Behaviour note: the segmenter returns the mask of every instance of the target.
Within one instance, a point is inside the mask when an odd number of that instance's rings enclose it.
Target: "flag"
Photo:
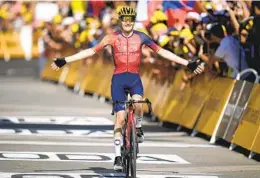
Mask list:
[[[192,11],[194,11],[194,6],[195,8],[196,1],[188,0],[181,0],[171,1],[165,0],[162,2],[163,10],[167,15],[168,19],[168,26],[171,27],[176,23],[183,24],[185,23],[185,20],[187,12]]]
[[[104,0],[94,1],[96,0],[92,0],[88,2],[88,15],[93,15],[95,17],[99,17],[100,14],[103,9],[106,8],[106,5]]]

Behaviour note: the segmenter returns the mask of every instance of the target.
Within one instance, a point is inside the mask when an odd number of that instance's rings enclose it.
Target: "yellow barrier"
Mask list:
[[[19,39],[19,33],[15,32],[8,32],[4,33],[0,33],[0,48],[1,46],[0,53],[0,58],[5,59],[3,58],[7,58],[14,59],[12,58],[19,59],[24,59],[24,53],[21,47]],[[32,58],[38,58],[39,54],[38,49],[37,42],[34,42],[32,48]]]
[[[179,77],[178,76],[180,77],[180,72],[176,72],[176,75],[175,73],[174,78],[172,82],[168,83],[168,90],[165,96],[164,100],[160,105],[161,109],[158,114],[158,117],[160,117],[160,121],[167,121],[166,116],[165,118],[166,113],[166,109],[168,108],[171,101],[172,95],[172,91],[174,90],[174,86],[176,89],[176,85],[175,87],[174,82],[178,81],[175,79]]]
[[[167,83],[166,81],[163,85],[158,79],[154,84],[153,91],[151,91],[151,95],[155,96],[154,97],[152,101],[153,105],[152,104],[154,114],[157,115],[158,115],[158,103],[159,105],[162,99],[165,94],[165,91],[167,87]],[[159,91],[161,92],[158,92]]]
[[[67,82],[68,86],[73,86],[73,81],[71,81],[73,78],[74,74],[76,74],[74,69],[75,69],[76,66],[78,66],[77,62],[70,63],[70,64],[57,71],[52,70],[51,65],[53,61],[53,58],[55,58],[55,51],[54,51],[51,50],[46,53],[49,59],[46,60],[45,66],[42,72],[41,73],[41,78],[44,79],[50,80],[63,83],[63,82]],[[71,55],[75,53],[76,49],[75,49],[68,45],[63,45],[61,56],[67,56]],[[69,72],[69,76],[68,74]]]
[[[99,71],[100,73],[102,66],[102,60],[98,57],[100,56],[96,55],[94,56],[93,56],[91,61],[87,68],[87,73],[82,82],[80,86],[81,91],[83,91],[89,93],[96,93],[96,89],[97,89],[99,83],[98,79],[100,75]]]
[[[182,90],[181,92],[180,87],[182,80],[182,72],[181,70],[177,72],[172,86],[170,90],[170,94],[167,96],[169,97],[165,103],[165,111],[162,117],[163,119],[163,121],[165,121],[173,123],[177,123],[180,117],[182,111],[185,107],[187,103],[189,96],[190,98],[189,92],[190,94],[190,86],[187,86],[183,92]]]
[[[156,104],[154,113],[159,117],[161,117],[164,113],[164,108],[165,110],[164,105],[166,104],[168,96],[169,96],[170,92],[170,83],[167,81],[166,81],[160,90],[160,91],[155,103]]]
[[[88,84],[93,77],[92,72],[92,70],[94,70],[96,62],[96,61],[92,59],[88,59],[87,69],[86,74],[80,84],[80,88],[79,86],[81,92],[86,92],[88,91],[85,91],[85,89],[88,85]]]
[[[235,133],[231,142],[232,143],[236,145],[238,145],[245,148],[249,150],[254,150],[254,152],[256,152],[260,153],[259,141],[259,137],[260,117],[260,104],[259,106],[260,100],[259,94],[260,92],[260,85],[255,85],[251,93],[249,100],[248,105],[242,116],[242,119]]]
[[[147,96],[147,92],[149,87],[149,84],[152,78],[152,71],[150,66],[149,65],[149,64],[145,65],[141,65],[141,70],[140,68],[141,73],[140,76],[141,76],[144,92],[144,97],[147,97],[149,99]],[[144,112],[148,112],[148,108],[147,105],[143,105]]]
[[[208,76],[208,74],[204,74],[202,75],[196,76],[193,80],[191,85],[192,91],[191,95],[184,110],[182,111],[180,119],[178,122],[180,125],[190,129],[193,129],[201,111],[205,103],[209,96],[210,91],[212,86],[211,80]]]
[[[51,65],[53,61],[52,59],[48,59],[46,62],[45,66],[41,74],[41,78],[47,80],[49,80],[58,82],[62,72],[63,71],[69,70],[67,68],[69,67],[67,66],[60,70],[56,71],[54,71],[51,67]]]
[[[196,131],[201,132],[207,135],[212,135],[213,132],[217,122],[220,117],[222,112],[229,97],[232,91],[232,89],[235,83],[235,80],[228,78],[216,78],[216,79],[212,81],[212,87],[210,95],[205,104],[203,108],[195,128]]]
[[[68,67],[68,71],[66,73],[64,77],[65,77],[65,82],[64,80],[65,85],[67,85],[69,87],[74,87],[77,82],[78,82],[80,77],[80,73],[81,65],[82,61],[76,61],[71,63],[70,63]]]
[[[93,73],[89,74],[93,76],[91,80],[89,82],[85,89],[88,93],[96,93],[96,92],[100,85],[100,81],[102,80],[102,72],[100,71],[104,70],[103,61],[102,59],[98,58],[93,60],[97,60],[95,62],[95,66],[93,70],[90,71]]]
[[[149,98],[149,99],[152,103],[152,108],[154,111],[154,104],[158,93],[154,91],[158,91],[159,86],[160,87],[156,79],[157,78],[152,78],[149,82],[149,83],[147,87],[146,91],[144,91],[144,97]]]
[[[146,65],[142,64],[144,65],[141,64],[140,69],[141,73],[140,71],[140,78],[141,76],[144,92],[145,95],[147,90],[147,89],[149,85],[150,80],[151,82],[152,74],[153,74],[151,69],[151,65],[149,64],[144,64]]]
[[[251,151],[256,153],[260,154],[260,126],[259,126],[256,137],[255,138]]]
[[[108,72],[110,72],[108,74],[110,75],[109,79],[107,79],[106,83],[106,87],[104,87],[104,96],[107,98],[111,99],[111,81],[114,70],[114,64],[111,64]]]
[[[113,61],[107,61],[110,63],[102,63],[102,66],[100,72],[100,77],[97,81],[99,84],[98,89],[97,87],[96,93],[99,95],[101,95],[107,98],[111,98],[110,94],[111,88],[111,81],[114,69],[113,63],[112,65],[111,62]],[[105,62],[104,60],[103,62]]]

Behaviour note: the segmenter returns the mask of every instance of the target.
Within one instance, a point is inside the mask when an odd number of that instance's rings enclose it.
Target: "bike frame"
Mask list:
[[[124,135],[123,133],[124,138],[124,142],[122,147],[121,148],[121,153],[123,156],[124,164],[123,168],[123,172],[125,172],[127,177],[128,177],[130,168],[131,170],[131,176],[134,178],[136,177],[136,158],[139,151],[138,150],[138,142],[136,141],[136,123],[134,117],[134,104],[137,103],[146,103],[148,106],[150,115],[152,112],[152,108],[151,103],[148,99],[142,100],[135,100],[129,99],[131,100],[123,101],[117,101],[113,102],[113,109],[111,114],[114,115],[114,108],[115,104],[120,104],[118,103],[126,104],[126,108],[127,116],[125,119],[125,122],[123,127],[124,129]],[[133,156],[132,154],[132,150],[134,154]],[[134,138],[135,140],[131,140]],[[133,145],[131,144],[136,143]]]
[[[136,125],[134,117],[134,107],[131,103],[128,108],[127,117],[128,115],[127,119],[126,132],[126,139],[125,137],[126,143],[126,148],[129,149],[130,149],[131,146],[130,141],[131,126],[133,125],[135,130],[134,131],[136,135]]]

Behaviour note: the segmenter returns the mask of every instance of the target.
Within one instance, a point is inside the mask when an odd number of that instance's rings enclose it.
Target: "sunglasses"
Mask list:
[[[122,22],[127,22],[127,21],[131,22],[135,22],[135,17],[133,16],[121,16],[120,19]]]

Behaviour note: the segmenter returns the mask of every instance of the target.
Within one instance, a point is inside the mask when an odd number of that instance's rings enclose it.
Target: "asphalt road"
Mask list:
[[[125,177],[121,174],[113,171],[113,162],[114,156],[112,131],[114,118],[110,115],[112,106],[108,103],[102,103],[98,99],[87,96],[82,97],[72,92],[64,86],[41,81],[37,77],[37,70],[35,70],[37,63],[32,62],[11,64],[7,64],[0,61],[0,102],[0,178],[40,178],[45,177],[50,178],[86,178]],[[144,123],[145,138],[145,142],[140,145],[140,152],[137,162],[137,171],[140,178],[260,178],[260,164],[255,160],[251,160],[240,153],[228,150],[228,148],[218,145],[210,145],[207,140],[197,137],[191,137],[185,132],[178,132],[172,129],[162,128],[158,122],[150,122],[147,118]]]

